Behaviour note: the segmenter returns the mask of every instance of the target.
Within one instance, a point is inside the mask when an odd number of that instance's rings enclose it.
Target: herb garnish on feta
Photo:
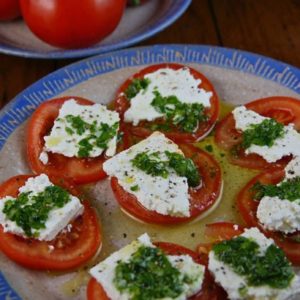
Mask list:
[[[169,68],[163,68],[145,75],[143,79],[134,79],[125,92],[126,97],[130,99],[130,107],[125,113],[124,117],[126,122],[131,122],[136,125],[143,120],[152,121],[161,118],[165,118],[167,125],[178,126],[183,132],[194,132],[198,129],[199,123],[206,121],[208,116],[206,115],[204,109],[211,107],[210,100],[212,93],[198,87],[202,80],[194,78],[188,68],[183,68],[176,70]]]
[[[293,155],[294,156],[300,155],[300,134],[294,129],[294,125],[292,124],[285,126],[273,119],[266,117],[264,117],[253,111],[248,109],[244,106],[239,106],[232,111],[235,122],[235,127],[242,132],[242,136],[243,140],[240,146],[244,148],[246,154],[254,153],[263,157],[267,162],[271,163],[275,162],[285,156]]]
[[[221,242],[215,245],[209,255],[209,263],[208,268],[214,275],[217,282],[227,291],[229,299],[285,299],[292,295],[300,291],[300,282],[299,278],[295,273],[290,263],[285,256],[283,251],[274,244],[273,240],[267,238],[256,228],[245,229],[243,234],[230,240]]]
[[[70,99],[63,104],[59,111],[59,115],[56,119],[49,135],[44,137],[45,143],[44,150],[41,154],[40,158],[43,162],[47,162],[45,155],[49,152],[61,154],[67,157],[96,157],[101,155],[106,150],[106,155],[110,156],[115,155],[117,143],[117,136],[119,128],[119,121],[120,121],[118,113],[109,110],[104,106],[100,104],[88,105],[78,105],[74,99]]]
[[[109,176],[117,178],[120,185],[128,192],[134,195],[137,199],[146,209],[153,210],[163,215],[182,216],[190,216],[190,204],[188,191],[189,187],[188,182],[193,186],[200,185],[200,180],[197,169],[192,161],[184,157],[183,153],[178,146],[159,132],[155,132],[151,136],[137,144],[106,161],[103,165],[104,170]]]
[[[259,204],[257,210],[257,215],[258,219],[265,229],[275,231],[280,231],[286,233],[291,233],[300,230],[300,157],[296,157],[288,163],[285,169],[285,178],[277,184],[264,184],[257,182],[252,189],[255,193],[253,197],[254,200],[259,200]]]
[[[110,299],[132,299],[136,300],[157,299],[171,299],[184,300],[196,293],[201,289],[204,276],[205,267],[199,264],[195,263],[189,255],[167,255],[161,250],[152,244],[148,235],[144,234],[135,241],[118,251],[114,253],[105,260],[90,270],[91,275],[101,284]]]
[[[0,201],[0,220],[5,232],[9,232],[26,237],[33,237],[42,240],[53,240],[57,234],[67,226],[69,222],[83,212],[83,206],[78,198],[71,195],[64,189],[51,183],[46,175],[42,174],[36,177],[29,178],[23,186],[19,190],[19,195],[15,198],[8,196]]]

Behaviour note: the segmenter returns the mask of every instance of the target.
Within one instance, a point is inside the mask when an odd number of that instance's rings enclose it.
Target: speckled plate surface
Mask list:
[[[152,36],[166,28],[178,19],[190,5],[191,0],[151,0],[138,7],[130,7],[126,9],[121,21],[116,30],[110,35],[99,43],[89,47],[75,50],[66,50],[53,47],[45,43],[33,35],[26,25],[21,19],[10,22],[0,22],[0,52],[12,55],[35,58],[55,59],[84,57],[103,53],[122,48],[128,47]]]
[[[74,95],[86,97],[96,102],[106,103],[112,100],[117,88],[128,76],[150,64],[166,62],[175,62],[189,65],[204,73],[213,83],[219,96],[225,101],[236,104],[244,103],[257,98],[274,95],[283,95],[297,97],[300,101],[300,71],[292,66],[261,56],[245,52],[222,48],[191,45],[163,45],[125,50],[90,58],[68,66],[45,77],[21,93],[0,112],[0,183],[13,175],[30,172],[26,161],[25,150],[25,134],[27,119],[41,102],[59,95]],[[234,178],[226,176],[224,183],[224,196],[218,208],[202,221],[176,226],[166,227],[140,224],[124,215],[117,206],[110,188],[109,181],[105,180],[88,187],[86,191],[97,210],[101,219],[104,237],[102,250],[98,260],[106,256],[112,251],[128,243],[142,233],[147,232],[156,240],[176,242],[193,249],[202,240],[204,224],[222,220],[237,221],[232,208],[233,200],[228,201],[228,193],[236,193],[241,186],[234,185]],[[88,280],[87,272],[83,269],[67,274],[52,274],[27,270],[10,261],[0,254],[0,299],[33,299],[37,300],[52,299],[69,300],[85,299],[85,287]],[[241,171],[238,176],[242,178],[245,174]]]

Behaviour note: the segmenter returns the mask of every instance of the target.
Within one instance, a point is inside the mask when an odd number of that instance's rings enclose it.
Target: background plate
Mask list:
[[[47,76],[25,90],[6,106],[0,113],[0,183],[12,175],[30,172],[25,159],[25,129],[27,119],[41,102],[59,95],[73,95],[84,96],[96,102],[106,103],[111,101],[118,86],[130,75],[146,65],[165,62],[176,62],[190,65],[204,73],[213,83],[218,94],[223,100],[237,104],[246,102],[256,98],[274,95],[281,95],[292,96],[300,99],[300,71],[296,68],[269,58],[241,51],[216,47],[189,45],[162,45],[158,46],[130,49],[94,57],[70,65]],[[113,249],[119,248],[147,230],[157,240],[173,241],[192,248],[197,244],[202,233],[199,224],[187,224],[180,227],[171,227],[164,229],[158,226],[138,224],[122,214],[113,200],[109,201],[113,197],[107,179],[92,187],[90,194],[100,214],[104,232],[104,244],[102,256],[106,255]],[[25,299],[84,299],[86,274],[82,272],[55,276],[40,272],[29,271],[9,261],[0,253],[0,269],[12,286],[9,285],[0,272],[0,299],[19,299],[13,288]],[[221,203],[217,213],[214,212],[203,221],[210,222],[222,220],[223,205],[228,207],[228,203]],[[237,188],[229,185],[234,179],[224,183],[228,187],[224,191]],[[234,216],[227,214],[228,220],[234,220]],[[108,200],[109,205],[104,207],[103,202]],[[197,237],[191,240],[191,232]],[[125,230],[128,237],[122,237]],[[118,220],[117,224],[111,220]],[[177,234],[181,230],[181,235]]]
[[[46,58],[53,59],[72,58],[89,56],[131,46],[158,33],[173,23],[181,16],[191,3],[191,0],[151,0],[138,7],[130,7],[126,9],[123,17],[116,30],[112,34],[96,45],[86,48],[74,50],[65,50],[53,47],[45,43],[33,35],[26,25],[22,20],[18,20],[10,22],[0,22],[0,52],[13,55],[35,58]]]

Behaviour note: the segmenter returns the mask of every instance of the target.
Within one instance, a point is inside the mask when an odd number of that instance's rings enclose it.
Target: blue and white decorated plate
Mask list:
[[[300,100],[300,70],[296,68],[269,58],[258,55],[231,49],[206,46],[188,45],[160,45],[156,46],[128,49],[89,58],[63,68],[43,78],[22,92],[3,109],[0,114],[0,183],[13,175],[31,172],[26,162],[25,145],[26,121],[38,105],[47,99],[63,95],[74,95],[86,97],[96,102],[106,103],[111,101],[119,85],[129,76],[147,65],[166,62],[174,62],[190,65],[206,75],[213,83],[219,96],[225,101],[237,104],[241,104],[257,98],[274,95],[294,96]],[[177,227],[162,227],[137,223],[126,216],[118,209],[111,192],[108,180],[104,180],[87,190],[100,216],[103,228],[104,241],[100,259],[112,251],[128,243],[142,233],[147,232],[158,240],[178,243],[194,249],[200,241],[204,224],[222,220],[221,211],[229,211],[226,215],[231,220],[232,203],[222,201],[216,210],[203,220]],[[48,274],[44,272],[30,271],[18,266],[0,254],[0,299],[29,299],[42,300],[47,299],[74,300],[85,299],[85,288],[88,277],[85,270],[66,274]],[[227,187],[231,182],[225,180],[226,187],[224,192],[237,187]]]
[[[55,59],[86,57],[128,47],[148,38],[163,30],[177,20],[183,14],[190,4],[192,0],[151,0],[138,7],[130,7],[126,9],[121,21],[116,30],[110,35],[102,41],[97,44],[86,48],[70,50],[66,50],[53,47],[45,43],[33,35],[26,25],[21,19],[10,22],[0,22],[0,52],[12,55],[34,58]]]

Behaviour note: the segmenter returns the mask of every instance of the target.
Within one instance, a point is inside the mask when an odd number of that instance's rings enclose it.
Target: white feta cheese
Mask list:
[[[272,288],[266,285],[260,286],[248,286],[245,277],[237,274],[230,266],[219,260],[214,253],[214,251],[210,251],[208,268],[213,274],[217,283],[218,283],[224,288],[228,295],[228,298],[232,300],[243,299],[271,300],[281,300],[286,299],[296,294],[300,291],[300,280],[299,276],[295,276],[292,280],[289,287],[285,289]],[[268,247],[272,244],[274,244],[274,241],[265,237],[257,228],[246,229],[242,236],[253,240],[260,246],[260,254],[263,255]],[[239,291],[241,289],[247,292],[245,295],[241,295]]]
[[[298,202],[299,203],[281,199],[278,197],[273,197],[265,196],[260,200],[257,211],[257,217],[259,221],[265,229],[273,231],[280,231],[286,233],[292,233],[300,230],[300,204],[299,206],[300,198]]]
[[[59,232],[60,232],[75,218],[83,213],[84,208],[80,201],[76,196],[70,195],[71,199],[64,207],[60,208],[53,209],[49,214],[47,221],[45,223],[46,228],[39,230],[39,235],[36,239],[47,241],[53,240]],[[47,186],[53,186],[46,174],[42,174],[36,177],[32,177],[27,180],[24,186],[20,187],[19,193],[24,193],[31,192],[32,196],[44,191]],[[4,232],[8,232],[25,237],[26,236],[22,228],[18,226],[15,222],[8,219],[5,213],[3,213],[3,209],[6,202],[11,199],[16,199],[11,197],[6,197],[0,200],[0,224],[3,226]]]
[[[110,299],[119,300],[130,300],[130,295],[125,292],[120,293],[114,285],[115,271],[118,261],[127,262],[130,260],[131,255],[135,253],[141,246],[155,247],[151,242],[148,234],[144,234],[135,241],[116,252],[115,252],[90,270],[90,274],[101,284]],[[190,284],[184,284],[182,294],[175,298],[177,300],[184,300],[198,292],[201,288],[204,277],[205,266],[195,263],[189,255],[174,255],[172,256],[167,256],[171,264],[180,271],[182,277],[187,276],[194,279]],[[169,298],[164,298],[160,300],[172,300]]]
[[[300,177],[300,156],[296,156],[289,162],[285,168],[285,180],[290,179],[297,177]]]
[[[120,120],[118,113],[107,109],[104,105],[99,104],[87,105],[79,105],[74,99],[70,99],[63,104],[59,111],[58,116],[54,122],[50,135],[44,137],[45,143],[44,149],[39,158],[44,164],[48,162],[47,152],[49,152],[61,154],[67,157],[78,157],[79,143],[82,139],[87,138],[90,134],[90,130],[85,130],[82,134],[78,134],[74,128],[70,124],[66,119],[67,115],[78,116],[84,121],[89,124],[95,124],[99,127],[101,123],[108,124],[110,127],[119,122]],[[112,156],[115,154],[117,145],[117,133],[108,143],[108,147],[106,151],[106,156]],[[103,153],[104,149],[93,144],[93,149],[89,152],[89,157],[95,157],[99,156]],[[70,127],[73,131],[72,135],[67,132]]]
[[[141,204],[146,208],[157,212],[164,215],[181,216],[190,216],[190,207],[187,178],[179,176],[173,169],[169,169],[169,176],[165,178],[158,176],[149,175],[132,164],[131,160],[138,154],[146,151],[150,154],[158,151],[160,160],[167,160],[165,151],[175,152],[183,155],[182,151],[178,147],[178,146],[159,132],[155,132],[148,138],[133,146],[127,150],[120,153],[108,160],[103,165],[103,169],[109,176],[117,178],[120,185],[128,192],[134,195]],[[138,190],[132,190],[132,186],[138,186]]]
[[[274,197],[264,196],[260,201],[258,206],[257,213],[257,217],[259,221],[265,229],[273,231],[280,231],[286,233],[292,233],[300,230],[300,200],[290,201],[286,199],[281,199],[278,197]],[[300,176],[300,157],[296,157],[291,160],[285,168],[285,177],[284,181]]]
[[[201,79],[195,79],[188,68],[183,68],[176,70],[169,68],[164,68],[143,76],[151,81],[146,90],[141,91],[134,97],[130,101],[130,108],[125,113],[124,118],[126,122],[131,122],[136,125],[143,120],[152,121],[163,116],[164,115],[154,109],[151,103],[154,98],[153,92],[156,90],[164,97],[171,96],[176,96],[181,103],[201,103],[206,107],[210,107],[210,99],[212,95],[212,92],[206,92],[205,90],[198,87],[201,83]]]
[[[272,163],[277,161],[283,157],[291,155],[296,156],[300,156],[300,135],[294,128],[294,124],[290,124],[284,127],[284,135],[275,140],[273,145],[271,147],[265,146],[252,145],[244,151],[246,154],[255,153],[263,157],[267,162]],[[238,130],[244,131],[249,128],[252,124],[260,124],[263,120],[271,118],[264,117],[251,110],[247,110],[245,106],[241,106],[236,108],[232,112],[235,120],[236,126]]]

